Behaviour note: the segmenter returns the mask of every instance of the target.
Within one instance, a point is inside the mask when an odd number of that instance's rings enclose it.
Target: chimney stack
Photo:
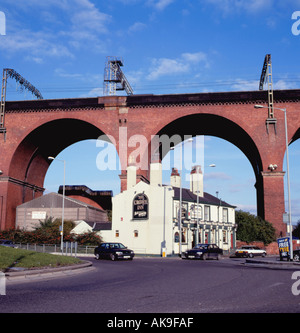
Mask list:
[[[197,195],[197,192],[199,196],[203,197],[203,176],[200,164],[195,166],[193,166],[190,175],[190,191]]]
[[[127,168],[127,190],[136,185],[136,175],[137,173],[136,166],[132,158],[129,161]]]
[[[171,186],[176,187],[180,187],[181,181],[181,177],[178,172],[178,169],[176,168],[172,168],[171,177],[171,182],[170,180]]]

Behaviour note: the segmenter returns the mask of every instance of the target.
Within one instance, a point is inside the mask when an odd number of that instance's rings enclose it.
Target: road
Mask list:
[[[136,258],[132,261],[120,261],[114,262],[89,258],[93,263],[93,267],[84,272],[53,278],[32,278],[22,281],[6,283],[6,296],[0,296],[0,313],[156,313],[233,313],[300,312],[300,296],[293,295],[291,289],[296,280],[292,280],[293,270],[275,270],[263,268],[253,268],[242,265],[245,259],[229,259],[201,261],[183,260],[176,258]]]

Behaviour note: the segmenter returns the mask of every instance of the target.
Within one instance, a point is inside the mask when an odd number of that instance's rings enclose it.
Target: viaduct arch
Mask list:
[[[260,154],[255,143],[245,130],[235,123],[230,120],[219,115],[205,113],[201,114],[200,113],[178,118],[161,129],[157,135],[159,136],[166,135],[169,137],[179,134],[182,138],[186,135],[195,136],[200,135],[213,136],[221,138],[231,143],[241,150],[248,159],[253,169],[256,181],[255,185],[257,192],[257,204],[259,215],[264,217],[264,207],[262,204],[263,200],[258,200],[263,194],[261,170],[262,170],[262,162]],[[163,159],[163,152],[160,152],[160,158]]]
[[[266,126],[267,110],[254,108],[255,104],[267,105],[267,92],[261,91],[250,92],[237,92],[161,95],[133,95],[125,97],[114,96],[90,98],[26,101],[6,102],[5,126],[6,130],[6,138],[0,133],[0,154],[1,158],[0,169],[2,173],[0,177],[0,229],[15,227],[15,210],[18,205],[32,199],[33,195],[42,195],[44,176],[51,162],[46,158],[50,155],[56,156],[61,150],[71,144],[84,139],[96,138],[103,134],[113,138],[122,165],[121,190],[126,188],[126,170],[128,159],[135,147],[127,143],[133,136],[138,135],[145,138],[142,149],[148,165],[151,159],[148,148],[154,135],[171,134],[188,135],[212,135],[220,137],[232,143],[242,150],[252,165],[256,179],[258,215],[273,223],[279,235],[287,233],[282,216],[285,210],[284,199],[284,180],[283,162],[285,151],[284,112],[275,110],[276,123]],[[290,142],[297,140],[300,136],[300,90],[274,90],[274,106],[288,109],[288,133]],[[149,168],[139,170],[138,176],[149,177]],[[277,169],[272,171],[269,167],[270,164],[277,164]]]

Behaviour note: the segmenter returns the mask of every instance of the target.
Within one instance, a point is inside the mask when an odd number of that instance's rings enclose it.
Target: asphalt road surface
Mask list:
[[[14,281],[6,283],[6,295],[0,296],[0,313],[120,313],[124,314],[135,313],[262,313],[271,312],[275,313],[300,312],[300,295],[295,295],[292,291],[292,285],[298,281],[292,279],[293,270],[275,270],[264,268],[254,268],[243,265],[244,259],[229,259],[201,261],[183,260],[176,258],[136,258],[132,261],[119,261],[97,260],[89,258],[93,263],[93,267],[83,272],[78,272],[63,276],[36,278]],[[294,284],[294,291],[300,288]]]

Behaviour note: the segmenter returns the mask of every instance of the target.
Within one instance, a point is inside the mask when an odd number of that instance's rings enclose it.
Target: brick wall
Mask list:
[[[248,243],[241,241],[237,240],[236,243],[237,248],[238,248],[244,245],[250,245],[257,246],[262,249],[265,249],[267,253],[267,255],[279,255],[278,245],[277,242],[273,242],[266,246],[265,246],[263,242],[254,242]],[[300,248],[300,242],[296,240],[293,240],[293,249],[295,249]]]

